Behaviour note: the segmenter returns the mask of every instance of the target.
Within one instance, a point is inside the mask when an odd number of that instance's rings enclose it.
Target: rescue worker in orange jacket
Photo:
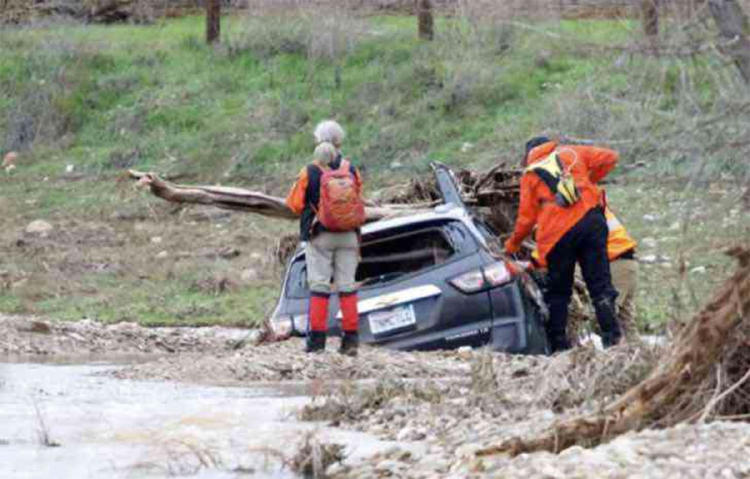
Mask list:
[[[300,217],[300,238],[305,244],[306,266],[310,296],[306,352],[320,352],[325,350],[328,322],[332,277],[336,286],[342,315],[342,337],[340,353],[356,357],[358,346],[358,322],[356,272],[359,260],[359,239],[357,231],[333,232],[327,230],[316,217],[321,196],[321,180],[325,170],[338,170],[345,161],[339,150],[340,142],[335,144],[324,141],[316,147],[313,161],[301,170],[286,199],[287,206]],[[360,192],[362,183],[358,169],[350,164],[349,169]],[[318,126],[330,126],[335,133],[340,130],[339,141],[343,136],[343,131],[337,123],[329,121]]]
[[[547,334],[553,352],[571,348],[566,333],[568,307],[572,292],[576,262],[580,264],[589,294],[593,301],[605,348],[620,341],[621,332],[615,316],[615,300],[617,293],[613,287],[607,252],[607,224],[600,202],[600,194],[596,184],[614,168],[619,158],[615,151],[589,146],[559,145],[545,137],[535,137],[526,144],[525,171],[520,184],[521,194],[519,211],[513,234],[505,243],[506,252],[513,254],[519,251],[523,240],[537,227],[536,238],[541,264],[548,268],[548,287],[545,293],[545,299],[550,311]]]

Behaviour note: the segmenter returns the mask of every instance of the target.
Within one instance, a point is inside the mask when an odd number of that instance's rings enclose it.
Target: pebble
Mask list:
[[[242,271],[240,276],[241,280],[247,282],[251,282],[256,280],[259,278],[259,274],[257,270],[255,269],[249,268]]]
[[[25,231],[28,234],[37,235],[42,237],[46,237],[54,228],[50,223],[44,220],[34,220],[26,226]]]
[[[657,240],[654,238],[650,237],[646,237],[641,240],[641,243],[644,247],[649,248],[655,248],[657,245]]]
[[[164,259],[168,257],[169,255],[168,251],[164,250],[162,251],[160,251],[155,257],[158,259]]]
[[[690,272],[692,274],[705,274],[707,270],[708,269],[704,266],[699,266],[691,269]]]

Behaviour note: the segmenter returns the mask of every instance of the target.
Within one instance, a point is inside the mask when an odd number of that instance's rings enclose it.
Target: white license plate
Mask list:
[[[416,319],[413,306],[408,304],[407,306],[398,307],[385,311],[379,311],[370,313],[368,317],[371,333],[377,334],[404,327],[409,326],[416,323]]]

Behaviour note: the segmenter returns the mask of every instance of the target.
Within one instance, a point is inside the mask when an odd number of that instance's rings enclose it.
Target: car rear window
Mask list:
[[[402,228],[398,230],[381,232],[370,237],[365,237],[361,250],[362,258],[356,274],[356,279],[364,287],[394,280],[402,276],[445,263],[464,250],[476,246],[466,228],[457,220],[443,223],[433,224],[417,228]],[[286,287],[286,296],[292,298],[302,298],[308,295],[306,268],[303,255],[291,264]]]
[[[416,231],[406,232],[372,241],[365,241],[361,249],[362,257],[357,273],[356,279],[366,285],[389,281],[404,275],[444,263],[455,254],[455,249],[449,241],[445,231],[440,226]]]

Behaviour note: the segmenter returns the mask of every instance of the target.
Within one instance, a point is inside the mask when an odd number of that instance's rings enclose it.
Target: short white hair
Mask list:
[[[345,133],[342,127],[336,121],[330,120],[326,120],[317,125],[314,131],[314,135],[316,144],[327,142],[332,144],[337,148],[342,145]]]
[[[319,161],[325,164],[332,163],[337,156],[337,151],[333,144],[327,142],[323,142],[318,145],[315,149],[313,155],[314,159]]]

